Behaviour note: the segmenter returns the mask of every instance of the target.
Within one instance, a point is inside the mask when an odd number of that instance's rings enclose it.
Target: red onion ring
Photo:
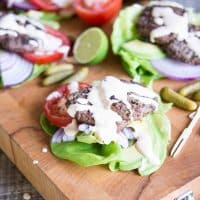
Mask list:
[[[3,84],[4,87],[9,87],[14,86],[20,84],[26,80],[32,75],[34,67],[33,68],[33,64],[25,60],[21,57],[19,55],[7,52],[1,52],[0,55],[0,65],[1,77]]]
[[[154,68],[162,74],[167,77],[171,79],[178,80],[192,80],[200,78],[200,66],[193,65],[185,63],[168,58],[163,58],[165,59],[152,60],[151,63]]]
[[[63,137],[65,134],[64,129],[63,128],[59,128],[54,134],[52,137],[51,142],[52,143],[61,143],[63,141]]]

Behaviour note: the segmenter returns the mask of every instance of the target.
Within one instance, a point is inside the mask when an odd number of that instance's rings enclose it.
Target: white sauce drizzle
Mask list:
[[[151,6],[155,6],[152,11],[152,16],[154,17],[154,21],[157,25],[161,26],[151,31],[150,36],[150,41],[154,43],[155,42],[157,38],[168,35],[171,33],[173,33],[177,35],[177,39],[181,41],[184,40],[186,41],[190,49],[194,51],[199,57],[200,55],[200,37],[200,32],[189,32],[188,26],[189,22],[189,16],[188,12],[184,12],[183,16],[176,14],[170,6],[175,7],[184,8],[183,6],[175,2],[167,1],[153,1],[148,5]],[[163,6],[168,6],[166,7],[161,7]]]
[[[43,25],[32,19],[26,18],[28,17],[20,15],[16,15],[11,13],[4,16],[0,19],[0,28],[5,29],[9,29],[10,31],[5,32],[5,34],[8,33],[13,30],[14,31],[16,31],[22,34],[24,34],[36,39],[38,41],[39,45],[36,52],[38,55],[46,53],[47,54],[49,54],[55,51],[65,52],[65,54],[68,54],[69,48],[68,46],[64,46],[62,43],[62,40],[52,35],[45,32],[45,29]],[[23,25],[19,25],[16,21],[17,20],[23,23],[27,20],[28,21],[31,23],[25,27]],[[43,30],[36,29],[33,25],[37,26],[38,27]]]
[[[128,142],[124,140],[124,136],[117,133],[117,123],[122,121],[122,117],[115,112],[111,110],[111,106],[113,102],[116,102],[116,100],[111,100],[110,97],[114,95],[117,101],[123,101],[130,109],[130,104],[127,99],[127,93],[132,92],[146,96],[150,98],[154,98],[158,96],[149,89],[142,86],[138,84],[131,84],[123,82],[116,78],[109,76],[91,88],[91,89],[88,95],[88,99],[84,99],[80,98],[76,100],[82,104],[77,103],[72,104],[68,107],[67,111],[70,116],[74,118],[77,111],[82,111],[89,110],[93,115],[95,122],[94,131],[99,141],[105,144],[108,144],[113,141],[123,145],[124,147],[128,147]],[[145,98],[142,97],[138,97],[141,102],[147,103]],[[158,108],[158,103],[153,99],[155,107]],[[69,128],[65,128],[66,135]],[[78,126],[77,128],[74,132],[78,132]],[[152,104],[152,101],[147,102]],[[93,105],[88,105],[89,102]]]
[[[75,119],[73,119],[71,123],[65,127],[63,128],[67,139],[66,140],[64,136],[63,139],[65,141],[71,141],[75,140],[75,138],[78,132],[78,127]]]
[[[73,3],[73,0],[52,0],[52,2],[61,8],[64,8],[68,6]]]
[[[190,32],[188,38],[187,36],[186,41],[190,49],[192,49],[199,57],[200,55],[200,32]]]
[[[72,81],[68,86],[70,93],[74,93],[79,91],[79,86],[78,82],[74,81]]]
[[[177,34],[179,40],[182,40],[188,36],[188,23],[189,19],[188,18],[188,14],[186,13],[182,16],[179,15],[174,12],[172,8],[166,7],[154,7],[152,11],[152,15],[154,18],[155,23],[156,23],[159,25],[163,25],[151,31],[150,38],[151,42],[155,42],[155,39],[163,36],[171,34],[169,33],[173,33]]]

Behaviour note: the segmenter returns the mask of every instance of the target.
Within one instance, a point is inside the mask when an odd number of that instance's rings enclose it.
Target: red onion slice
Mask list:
[[[61,143],[63,139],[63,137],[65,134],[64,129],[63,128],[59,128],[52,137],[51,142],[52,143]]]
[[[23,2],[13,2],[12,6],[10,7],[23,10],[36,10],[37,8],[28,1],[26,0],[21,1]],[[9,5],[8,4],[8,0],[3,0],[8,7]]]
[[[1,72],[4,72],[11,69],[19,59],[17,54],[11,53],[4,51],[0,51],[0,60]]]
[[[52,137],[51,142],[52,143],[57,143],[66,142],[73,141],[75,140],[75,136],[72,136],[65,134],[65,132],[63,128],[59,128]]]
[[[151,63],[154,68],[162,74],[167,77],[171,79],[180,80],[191,80],[200,78],[200,66],[199,66],[188,64],[178,61],[168,58],[163,58],[165,59],[152,60]]]
[[[5,55],[5,59],[7,55],[7,58],[8,58],[7,63],[4,61],[2,64],[0,61],[0,66],[1,76],[4,88],[5,87],[9,87],[14,86],[20,84],[26,80],[32,75],[34,67],[33,68],[33,64],[25,60],[18,55],[16,54],[6,52],[8,53],[6,54],[2,54]],[[9,54],[10,55],[9,58],[7,54]],[[5,64],[8,64],[8,68],[7,65]],[[4,60],[3,57],[2,60]],[[0,56],[1,58],[1,53]],[[10,64],[12,63],[13,65]]]

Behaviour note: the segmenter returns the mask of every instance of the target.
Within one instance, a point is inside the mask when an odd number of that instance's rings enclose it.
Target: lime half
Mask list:
[[[90,28],[83,32],[77,39],[74,46],[73,51],[74,56],[77,62],[81,63],[82,64],[96,64],[100,62],[105,58],[108,53],[108,41],[107,37],[104,32],[100,29],[95,27],[91,28]]]

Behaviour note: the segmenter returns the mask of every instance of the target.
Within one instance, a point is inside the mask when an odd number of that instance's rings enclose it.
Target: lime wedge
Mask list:
[[[100,29],[95,27],[91,28],[90,28],[83,32],[77,39],[74,46],[73,51],[74,56],[77,62],[81,63],[82,64],[95,64],[99,63],[104,60],[104,59],[108,53],[108,41],[107,37],[104,32]]]

